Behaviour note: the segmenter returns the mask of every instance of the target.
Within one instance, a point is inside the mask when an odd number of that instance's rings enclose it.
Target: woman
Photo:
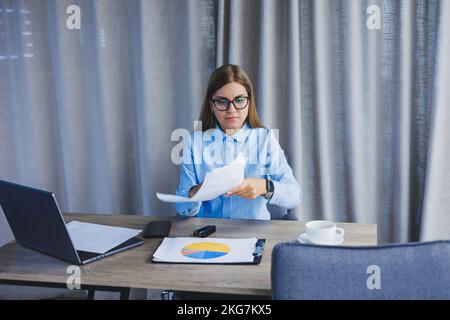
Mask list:
[[[252,85],[246,73],[237,65],[226,65],[219,68],[211,75],[200,116],[201,131],[195,131],[191,137],[187,140],[183,150],[183,161],[180,182],[176,192],[180,196],[191,197],[198,191],[207,172],[230,163],[240,152],[246,157],[245,178],[242,183],[221,196],[212,200],[203,202],[181,203],[176,204],[177,212],[181,215],[203,217],[270,220],[270,215],[267,209],[267,203],[290,209],[298,206],[301,200],[299,187],[288,164],[283,152],[272,130],[264,128],[257,113]]]

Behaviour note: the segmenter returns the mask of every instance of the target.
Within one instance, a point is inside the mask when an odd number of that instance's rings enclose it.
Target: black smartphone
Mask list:
[[[148,223],[143,232],[143,237],[146,238],[162,238],[168,236],[171,226],[171,221],[152,221]]]

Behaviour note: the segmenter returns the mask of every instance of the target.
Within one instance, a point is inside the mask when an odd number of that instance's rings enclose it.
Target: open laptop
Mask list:
[[[132,238],[102,254],[76,250],[66,227],[66,225],[53,193],[1,180],[0,181],[0,204],[17,242],[22,245],[38,251],[61,259],[77,265],[85,264],[143,244],[143,240],[137,237]]]

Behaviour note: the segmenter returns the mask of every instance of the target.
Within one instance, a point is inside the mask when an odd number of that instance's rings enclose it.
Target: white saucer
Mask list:
[[[311,241],[308,237],[306,233],[301,233],[297,239],[300,243],[305,244],[309,244],[328,245],[337,245],[341,244],[344,240],[344,237],[338,234],[335,235],[335,238],[334,238],[332,243],[315,243]]]

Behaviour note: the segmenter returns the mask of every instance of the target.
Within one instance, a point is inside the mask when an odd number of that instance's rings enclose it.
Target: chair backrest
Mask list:
[[[0,247],[1,247],[11,241],[14,240],[14,237],[1,207],[0,205]]]
[[[280,243],[275,246],[272,253],[272,299],[423,299],[450,299],[450,241],[434,241],[365,247],[341,247],[304,245],[297,243]]]
[[[267,207],[271,217],[271,220],[298,220],[298,219],[293,210],[288,209],[284,208],[274,205],[268,204]]]

